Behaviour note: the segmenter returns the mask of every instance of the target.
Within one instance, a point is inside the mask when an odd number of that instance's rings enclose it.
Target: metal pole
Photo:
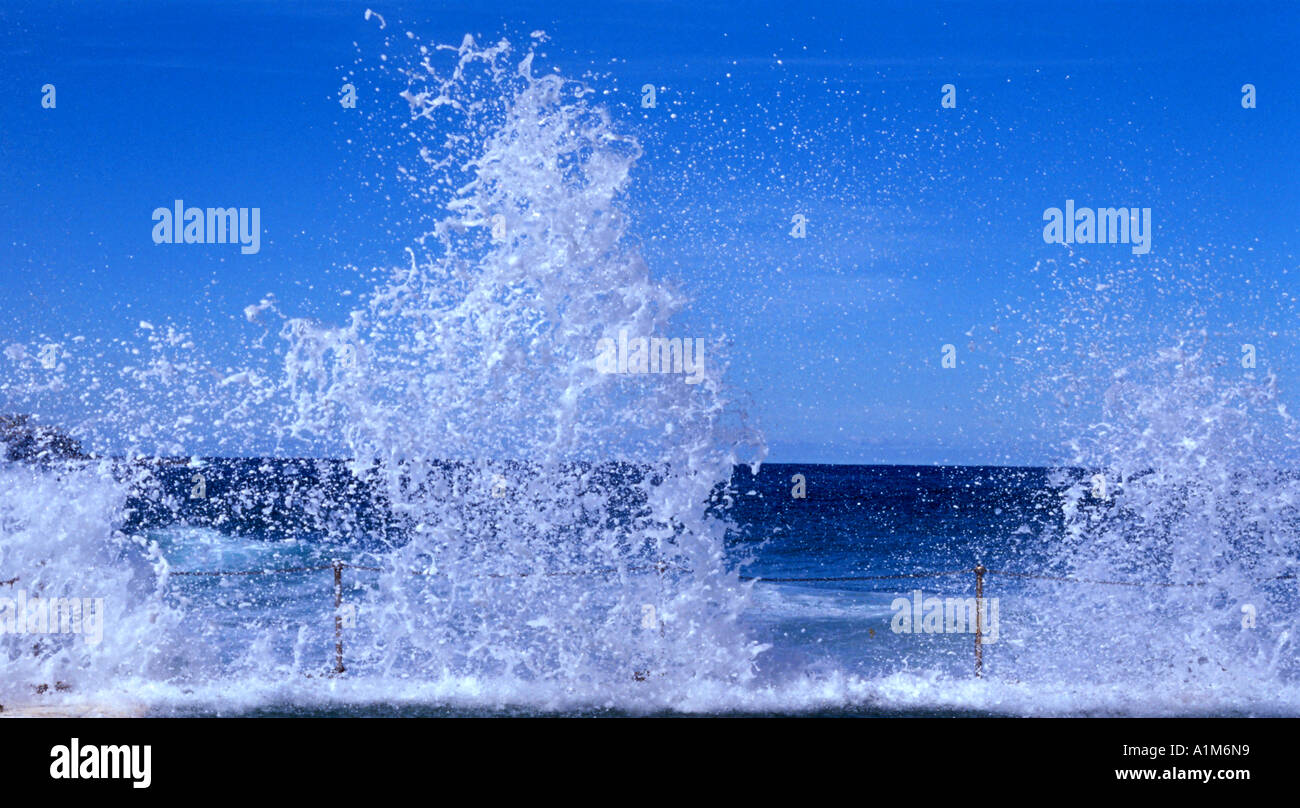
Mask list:
[[[341,610],[342,602],[342,575],[343,563],[336,559],[333,563],[334,589],[334,606],[335,616],[334,620],[335,638],[335,666],[334,670],[335,676],[344,673],[342,636],[343,622]]]
[[[975,674],[976,678],[982,678],[982,640],[983,624],[982,626],[984,577],[987,568],[977,561],[977,565],[974,569],[976,577],[975,655]]]

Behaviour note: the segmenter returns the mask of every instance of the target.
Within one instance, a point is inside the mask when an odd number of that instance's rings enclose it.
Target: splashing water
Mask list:
[[[16,685],[31,683],[60,689],[92,669],[101,677],[152,677],[166,670],[163,656],[181,648],[161,649],[152,638],[174,624],[174,614],[164,603],[151,575],[137,575],[140,569],[123,561],[127,550],[151,571],[163,563],[157,549],[109,528],[119,520],[129,483],[117,481],[106,464],[80,464],[57,469],[28,467],[3,462],[0,466],[0,485],[8,493],[0,499],[0,564],[10,572],[0,594],[12,600],[0,616],[6,630],[0,637],[0,658],[5,661],[6,681],[5,699],[15,695]]]
[[[287,384],[293,395],[293,433],[344,434],[356,469],[371,476],[400,516],[409,540],[380,554],[389,569],[363,610],[374,614],[362,669],[484,674],[588,688],[631,681],[637,658],[658,677],[747,678],[755,650],[734,628],[745,594],[723,562],[721,524],[704,511],[715,486],[726,481],[736,456],[719,423],[723,408],[715,365],[702,385],[686,385],[677,377],[617,377],[600,373],[594,363],[599,339],[620,333],[666,334],[685,300],[651,281],[646,264],[624,241],[625,223],[619,200],[639,151],[636,142],[617,133],[605,111],[587,104],[587,88],[556,76],[533,77],[530,53],[510,72],[503,68],[511,53],[505,41],[485,50],[466,37],[450,79],[441,79],[427,60],[411,73],[406,97],[417,121],[447,116],[459,121],[429,171],[446,176],[467,174],[430,236],[428,249],[374,292],[346,329],[320,331],[291,320]],[[411,570],[431,575],[432,586],[412,591]],[[464,131],[490,131],[483,143],[460,140]],[[650,613],[662,632],[641,627]],[[590,570],[617,571],[593,582]]]
[[[600,340],[629,335],[672,337],[688,302],[683,292],[655,280],[631,239],[623,200],[640,150],[578,82],[533,72],[533,55],[467,38],[458,46],[423,47],[402,75],[411,115],[401,134],[418,148],[419,163],[398,169],[430,226],[339,325],[295,315],[270,296],[245,310],[253,329],[242,367],[214,368],[185,328],[141,323],[142,344],[70,347],[50,373],[32,372],[34,351],[9,345],[7,394],[37,412],[55,395],[80,390],[80,425],[102,455],[115,447],[124,458],[0,462],[0,582],[31,597],[103,597],[103,639],[7,633],[0,637],[0,701],[31,699],[32,686],[71,684],[69,699],[142,701],[158,710],[409,703],[479,708],[685,710],[962,709],[1029,712],[1295,710],[1297,589],[1296,434],[1272,379],[1232,378],[1185,344],[1115,373],[1102,400],[1102,422],[1081,428],[1059,475],[1060,523],[1037,538],[1050,549],[1042,574],[1144,584],[1132,587],[999,580],[1004,640],[989,649],[983,682],[949,670],[954,653],[918,655],[891,637],[797,665],[757,639],[752,618],[795,609],[831,634],[843,619],[888,620],[890,593],[864,606],[833,591],[754,590],[728,555],[726,509],[737,459],[761,460],[761,443],[723,390],[722,338],[709,340],[698,385],[676,374],[607,374],[597,364]],[[266,442],[348,457],[346,463],[273,457],[236,467],[187,455],[214,431],[222,454]],[[346,674],[334,677],[331,563],[345,560]],[[290,571],[230,578],[178,573]],[[103,363],[117,364],[121,386],[110,384]]]
[[[1190,688],[1264,691],[1293,680],[1300,670],[1293,642],[1297,625],[1297,560],[1300,556],[1300,480],[1292,465],[1297,445],[1295,423],[1279,399],[1276,378],[1231,377],[1232,368],[1206,359],[1206,348],[1191,339],[1116,372],[1104,398],[1102,421],[1073,443],[1073,464],[1091,471],[1064,492],[1064,528],[1056,555],[1061,569],[1078,578],[1132,581],[1144,586],[1117,593],[1114,587],[1070,587],[1056,595],[1066,612],[1094,617],[1060,625],[1050,648],[1067,649],[1073,675],[1084,680],[1173,684]]]
[[[627,240],[621,201],[640,147],[617,130],[583,85],[554,76],[532,76],[532,53],[514,62],[508,42],[482,48],[470,36],[457,48],[438,47],[407,73],[411,120],[443,143],[421,148],[424,194],[444,193],[445,214],[340,328],[282,314],[273,297],[246,310],[255,324],[282,319],[283,374],[261,359],[229,375],[208,371],[185,333],[149,328],[153,358],[124,372],[134,385],[107,423],[129,422],[130,457],[157,435],[174,435],[198,421],[252,433],[262,411],[285,441],[342,443],[360,487],[389,514],[386,524],[366,533],[358,521],[314,519],[315,541],[262,557],[255,551],[216,553],[216,564],[240,558],[254,567],[308,565],[349,553],[383,572],[349,572],[349,599],[360,601],[348,639],[348,682],[331,686],[398,698],[402,681],[437,691],[439,681],[493,694],[488,700],[580,698],[598,703],[609,693],[658,694],[692,680],[744,683],[760,650],[736,624],[749,594],[723,553],[724,523],[707,508],[750,436],[721,396],[719,351],[708,351],[701,383],[686,384],[680,375],[610,375],[596,367],[598,341],[619,333],[668,337],[686,298],[651,279],[647,266]],[[121,687],[126,672],[138,693],[164,683],[185,688],[276,689],[287,668],[320,673],[304,649],[325,646],[319,629],[306,626],[289,638],[256,621],[251,631],[230,614],[252,606],[291,614],[321,594],[319,584],[267,577],[258,580],[260,594],[229,594],[230,581],[196,580],[179,603],[138,605],[130,619],[111,613],[112,646],[40,655],[47,670],[31,670],[17,637],[6,637],[9,660],[24,666],[19,681],[66,677],[84,689]],[[3,569],[47,569],[63,588],[86,582],[80,571],[95,570],[97,590],[119,596],[172,570],[212,563],[202,531],[164,536],[152,567],[113,566],[131,541],[103,535],[123,522],[133,484],[106,485],[101,496],[75,495],[73,521],[41,499],[44,488],[79,490],[80,478],[45,471],[19,501],[35,510],[8,518]],[[360,489],[322,488],[304,494],[302,508],[315,515]],[[78,532],[75,554],[41,537],[51,521]],[[225,498],[245,519],[262,505],[255,485]],[[207,656],[184,653],[187,636],[209,645]],[[184,469],[206,478],[220,473],[194,460]],[[134,489],[167,487],[143,471]],[[141,647],[145,659],[122,666]],[[450,66],[432,63],[450,50]]]

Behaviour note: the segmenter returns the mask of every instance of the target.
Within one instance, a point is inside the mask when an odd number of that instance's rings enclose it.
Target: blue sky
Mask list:
[[[466,32],[526,42],[532,30],[548,32],[538,64],[589,80],[645,148],[630,198],[635,233],[656,275],[678,279],[697,300],[681,333],[726,334],[733,344],[730,380],[766,433],[773,461],[1035,463],[1051,460],[1070,431],[1027,396],[1061,373],[1091,374],[1158,347],[1180,328],[1206,328],[1210,346],[1231,358],[1243,341],[1259,345],[1260,365],[1295,383],[1297,218],[1300,214],[1296,48],[1300,11],[1294,4],[1076,3],[1057,9],[1038,3],[382,3],[366,2],[7,3],[0,14],[4,115],[0,119],[0,341],[36,342],[65,335],[125,338],[141,320],[185,322],[220,357],[246,306],[273,292],[288,310],[337,319],[366,287],[350,268],[395,264],[430,213],[396,204],[373,150],[392,134],[367,128],[365,114],[406,110],[399,97],[362,90],[362,110],[342,109],[337,91],[358,60],[373,65],[388,34],[410,30],[421,40],[457,43]],[[261,207],[262,250],[251,257],[219,245],[174,250],[151,243],[152,210],[178,197],[197,203]],[[1080,205],[1151,207],[1153,250],[1137,257],[1124,245],[1050,245],[1042,242],[1042,212],[1071,198]],[[655,109],[640,108],[640,86],[661,86]],[[807,239],[788,236],[794,213],[808,217]],[[958,346],[958,368],[940,368],[942,345]],[[1258,108],[1241,108],[1244,83],[1257,86]],[[957,87],[957,109],[939,107],[946,82]],[[57,108],[41,108],[41,86],[56,85]],[[385,15],[387,31],[363,19],[367,6]],[[1056,345],[1024,362],[1028,344]]]

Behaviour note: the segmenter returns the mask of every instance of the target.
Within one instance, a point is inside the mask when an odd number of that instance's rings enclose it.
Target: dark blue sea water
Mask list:
[[[731,523],[727,547],[749,575],[769,577],[811,573],[834,576],[932,571],[937,568],[1001,562],[1043,563],[1044,533],[1059,529],[1061,480],[1052,470],[1037,468],[764,464],[756,475],[746,465],[735,468],[728,491],[719,491],[714,509]],[[218,459],[160,463],[151,479],[155,484],[129,501],[128,532],[182,526],[210,528],[227,535],[261,539],[272,547],[276,541],[297,540],[321,547],[352,536],[339,550],[353,553],[402,543],[400,519],[388,510],[383,497],[350,473],[342,460]],[[617,486],[618,470],[612,467],[604,473]]]
[[[837,576],[931,572],[942,569],[972,567],[981,560],[988,566],[1040,566],[1045,560],[1044,549],[1059,526],[1060,486],[1048,469],[978,467],[798,465],[768,464],[756,475],[741,467],[732,478],[734,495],[729,513],[736,524],[730,547],[738,555],[753,554],[748,574],[770,577],[809,575]],[[799,493],[797,476],[802,476],[805,488]]]

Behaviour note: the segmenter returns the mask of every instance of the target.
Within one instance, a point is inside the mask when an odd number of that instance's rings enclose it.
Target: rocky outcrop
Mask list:
[[[0,458],[13,461],[40,462],[87,459],[78,441],[56,428],[34,422],[29,415],[0,415]]]

